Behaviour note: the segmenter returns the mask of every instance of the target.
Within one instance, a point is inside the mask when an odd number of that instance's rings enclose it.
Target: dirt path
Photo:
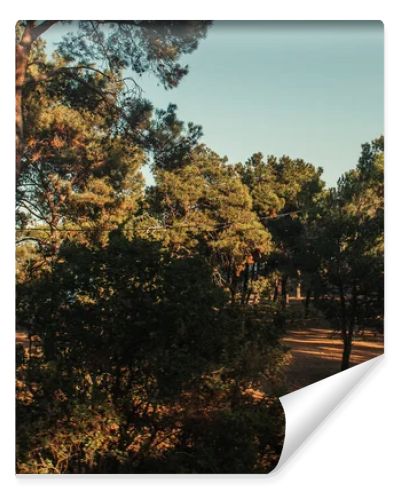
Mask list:
[[[339,336],[332,337],[332,331],[322,320],[302,325],[289,327],[287,334],[283,339],[284,344],[290,347],[293,358],[286,372],[289,392],[293,391],[332,375],[340,371],[342,348],[342,342]],[[351,359],[352,366],[366,361],[383,353],[383,339],[367,333],[361,338],[356,338],[353,344]]]

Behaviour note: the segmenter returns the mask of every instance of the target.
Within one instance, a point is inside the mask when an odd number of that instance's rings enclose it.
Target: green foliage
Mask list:
[[[167,471],[173,465],[163,455],[171,450],[189,449],[194,458],[185,462],[176,471],[204,472],[202,444],[200,450],[186,434],[191,427],[193,413],[211,412],[217,421],[210,428],[217,433],[224,419],[238,421],[239,429],[245,429],[240,400],[248,398],[246,390],[259,387],[265,378],[271,386],[279,380],[277,373],[284,360],[278,339],[280,333],[272,322],[262,322],[256,313],[246,314],[238,307],[230,306],[227,295],[212,281],[212,269],[202,257],[175,258],[157,242],[135,238],[131,241],[115,232],[106,247],[96,249],[66,242],[60,250],[58,260],[51,270],[32,281],[18,286],[18,316],[20,323],[41,338],[42,356],[20,369],[19,381],[33,397],[20,397],[18,405],[18,434],[23,440],[19,454],[19,470],[27,472],[72,472],[78,467],[81,472],[102,472],[108,465],[117,472],[152,472],[153,459],[162,460],[155,468]],[[255,405],[267,421],[261,425],[261,416],[247,427],[252,443],[260,442],[244,464],[237,456],[235,468],[261,470],[274,466],[282,445],[280,434],[270,439],[266,429],[278,423],[267,422],[278,411],[281,426],[283,415],[274,402],[274,411],[266,402]],[[219,446],[206,452],[211,454],[219,473],[226,470],[220,465]],[[241,447],[247,436],[238,434],[230,446]],[[116,435],[108,432],[111,424],[119,427]],[[148,439],[160,442],[161,450],[154,444],[148,448]],[[197,427],[195,441],[204,439]],[[78,409],[80,418],[77,423],[73,416]],[[29,421],[30,436],[23,431]],[[202,432],[208,433],[206,422]],[[173,433],[174,439],[163,437]]]
[[[320,260],[320,278],[321,294],[319,305],[342,333],[345,345],[342,367],[348,368],[352,337],[357,329],[373,328],[383,332],[384,262],[383,241],[383,137],[363,146],[361,158],[356,169],[345,174],[338,182],[338,188],[327,193],[320,206],[320,213],[316,218],[314,227]]]
[[[29,20],[17,25],[17,153],[21,162],[17,182],[17,325],[26,333],[17,351],[17,471],[27,473],[266,473],[276,465],[282,448],[285,424],[282,406],[276,396],[285,392],[284,373],[291,356],[280,342],[291,313],[285,310],[291,280],[315,295],[317,304],[341,329],[344,342],[344,366],[348,363],[355,326],[379,325],[383,318],[383,137],[363,146],[358,166],[340,179],[336,190],[326,190],[321,179],[322,169],[296,158],[253,155],[245,164],[229,165],[228,160],[199,143],[202,127],[179,120],[176,106],[154,111],[152,103],[142,98],[134,76],[152,72],[166,88],[175,87],[188,70],[179,63],[181,56],[193,52],[209,26],[205,22],[151,21],[114,22],[88,21],[75,23],[52,57],[47,57],[40,37],[31,37],[45,26]],[[141,168],[150,165],[156,183],[145,189]],[[26,34],[35,40],[27,47]]]
[[[81,88],[75,88],[71,80],[66,79],[61,70],[65,69],[65,61],[59,57],[49,63],[42,50],[31,53],[32,63],[29,69],[24,99],[25,145],[23,160],[24,167],[17,182],[17,220],[20,239],[28,238],[36,242],[42,254],[48,257],[56,254],[61,241],[60,229],[65,237],[88,243],[93,241],[106,243],[108,234],[102,230],[117,228],[132,212],[136,211],[142,195],[143,180],[140,170],[146,157],[142,147],[132,142],[130,134],[123,129],[119,130],[120,112],[110,101],[116,102],[116,96],[110,97],[107,107],[99,96],[109,85],[108,77],[104,76],[79,73]],[[56,75],[51,81],[36,79],[43,66]],[[97,97],[84,91],[85,85],[90,85]],[[85,95],[85,100],[78,100],[76,94]],[[28,227],[35,227],[34,231],[23,231]]]
[[[152,150],[154,162],[154,168],[168,171],[172,171],[189,163],[192,157],[192,150],[202,135],[202,131],[201,127],[190,122],[187,125],[187,131],[185,128],[184,123],[177,118],[175,105],[170,104],[166,111],[157,109],[155,118],[152,123],[147,135],[143,139],[144,144]]]
[[[162,84],[168,89],[177,86],[182,77],[188,73],[188,66],[181,66],[178,61],[181,56],[192,52],[197,48],[199,39],[205,37],[209,23],[202,21],[117,21],[113,22],[91,21],[79,21],[72,31],[59,43],[59,50],[61,54],[68,62],[72,62],[78,65],[89,65],[96,61],[101,65],[106,65],[110,71],[117,74],[128,68],[139,75],[149,72],[155,74]]]
[[[269,279],[274,278],[275,282],[274,300],[278,301],[278,283],[280,289],[282,306],[285,307],[288,294],[288,288],[290,281],[302,284],[309,290],[311,286],[315,286],[315,275],[318,271],[318,260],[312,242],[309,237],[309,224],[323,191],[324,184],[321,178],[322,170],[300,159],[293,160],[285,155],[279,159],[270,155],[265,163],[262,153],[255,153],[244,165],[236,164],[236,169],[244,182],[249,188],[253,201],[254,208],[263,224],[268,230],[271,235],[272,244],[269,255],[264,258],[262,273]]]

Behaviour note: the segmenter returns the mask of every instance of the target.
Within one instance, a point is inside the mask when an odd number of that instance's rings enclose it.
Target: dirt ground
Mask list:
[[[286,371],[287,381],[289,392],[296,390],[323,379],[340,371],[342,351],[342,342],[339,335],[334,335],[334,332],[324,320],[316,318],[309,321],[294,321],[292,325],[289,325],[287,333],[283,339],[283,343],[290,348],[292,360]],[[353,345],[351,356],[351,367],[383,354],[384,349],[382,335],[376,335],[372,332],[365,332],[364,336],[356,336]]]

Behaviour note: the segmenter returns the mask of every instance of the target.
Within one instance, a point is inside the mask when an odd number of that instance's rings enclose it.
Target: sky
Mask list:
[[[189,65],[189,72],[176,89],[166,90],[150,75],[139,79],[145,95],[156,107],[166,108],[169,103],[177,104],[179,119],[202,125],[204,134],[201,140],[222,156],[226,155],[231,162],[244,161],[256,152],[278,156],[285,154],[295,158],[300,158],[324,169],[323,177],[329,187],[334,185],[342,173],[355,167],[363,144],[384,133],[383,98],[384,31],[382,22],[368,21],[329,22],[223,21],[213,23],[196,51],[181,59]],[[71,26],[50,29],[46,36],[51,46],[60,39],[60,31],[71,30]]]

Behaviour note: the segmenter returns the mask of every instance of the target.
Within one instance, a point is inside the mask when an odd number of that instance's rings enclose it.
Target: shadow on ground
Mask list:
[[[292,359],[286,370],[288,393],[316,382],[339,372],[341,364],[342,350],[342,341],[339,335],[334,335],[334,332],[324,320],[318,318],[307,322],[303,321],[289,326],[287,333],[283,339],[283,343],[290,348]],[[383,339],[381,335],[376,335],[372,332],[365,332],[362,337],[356,337],[353,343],[351,358],[351,367],[383,354],[384,350]]]

